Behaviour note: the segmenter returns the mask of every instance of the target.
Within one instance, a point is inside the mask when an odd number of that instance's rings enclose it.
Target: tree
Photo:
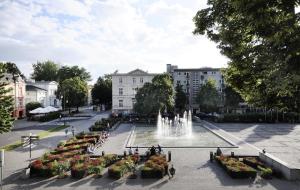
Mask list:
[[[13,105],[14,105],[12,96],[6,95],[12,90],[5,87],[7,84],[3,82],[1,82],[1,78],[2,78],[4,73],[7,72],[5,65],[6,64],[0,63],[0,133],[2,133],[10,131],[13,125],[13,118],[11,115],[13,111]]]
[[[181,111],[185,110],[187,102],[187,97],[184,91],[183,90],[182,85],[177,84],[175,91],[176,91],[175,102],[175,106],[179,112],[183,112]]]
[[[283,109],[300,112],[300,71],[299,66],[300,60],[300,56],[299,52],[300,48],[300,26],[299,24],[300,14],[295,12],[295,6],[300,5],[300,0],[283,1],[237,0],[229,1],[216,0],[208,2],[209,7],[198,11],[194,19],[196,27],[193,34],[207,35],[209,39],[217,43],[222,53],[230,59],[228,67],[225,71],[225,77],[226,83],[233,87],[248,103],[269,108],[276,107]]]
[[[16,77],[19,76],[24,79],[25,77],[21,72],[15,63],[9,62],[5,62],[7,63],[1,63],[5,69],[5,72],[13,75],[13,80],[16,80]]]
[[[99,77],[92,90],[92,96],[93,104],[102,104],[106,105],[111,106],[112,96],[112,79],[110,75],[106,75],[103,77]]]
[[[79,68],[78,66],[71,66],[73,67],[66,66],[62,66],[58,71],[58,79],[59,83],[60,83],[65,80],[68,79],[75,77],[79,77],[81,80],[86,81],[90,81],[91,79],[90,73],[85,70],[87,69],[83,68]]]
[[[87,83],[84,81],[79,77],[73,77],[75,78],[70,78],[65,80],[59,85],[58,90],[59,93],[58,96],[63,96],[63,104],[66,103],[65,107],[66,106],[70,108],[71,107],[76,107],[77,111],[78,111],[79,106],[83,106],[86,102],[87,95],[88,91]]]
[[[238,106],[240,102],[244,102],[244,101],[240,95],[240,94],[237,93],[234,89],[229,86],[226,86],[224,90],[225,99],[224,106],[227,108],[234,108],[238,107]]]
[[[49,81],[58,81],[58,76],[59,66],[60,68],[59,64],[53,62],[53,61],[47,60],[49,61],[42,62],[38,62],[35,64],[33,64],[33,70],[34,70],[32,74],[31,73],[31,78],[36,80],[37,81],[42,81],[40,80]]]
[[[215,80],[211,79],[208,79],[206,83],[201,86],[197,95],[196,100],[196,101],[199,105],[201,111],[204,112],[209,113],[216,112],[218,109],[219,104],[220,106],[220,95],[216,88],[216,84]]]
[[[41,103],[37,102],[31,102],[27,103],[25,107],[26,107],[26,114],[28,118],[30,115],[30,113],[29,112],[37,108],[42,107]]]
[[[136,113],[147,114],[145,115],[153,114],[157,114],[159,110],[164,110],[173,111],[174,107],[174,96],[175,92],[172,84],[172,80],[169,74],[161,74],[156,76],[152,79],[152,83],[145,83],[143,87],[139,89],[138,90],[136,96],[135,95],[136,102],[134,105],[134,109]]]

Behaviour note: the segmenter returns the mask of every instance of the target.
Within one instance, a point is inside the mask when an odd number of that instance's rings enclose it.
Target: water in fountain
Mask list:
[[[185,111],[182,118],[179,117],[179,114],[176,115],[173,122],[171,119],[170,121],[168,117],[163,118],[161,115],[160,110],[159,112],[157,122],[157,137],[159,138],[174,137],[178,137],[191,138],[192,136],[192,120],[191,111],[188,112],[188,113]]]

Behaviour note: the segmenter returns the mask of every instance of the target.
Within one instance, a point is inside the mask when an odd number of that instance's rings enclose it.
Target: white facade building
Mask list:
[[[54,81],[36,81],[34,82],[29,82],[25,85],[29,85],[34,86],[40,89],[44,89],[46,92],[46,96],[43,105],[45,107],[50,106],[57,107],[61,107],[60,100],[56,98],[56,92],[58,87],[58,83]],[[31,93],[29,94],[33,96],[27,99],[30,100],[28,99],[33,99],[35,98],[34,96],[35,94],[33,93]],[[39,101],[39,99],[37,98],[34,100]]]
[[[132,112],[134,103],[135,103],[135,97],[136,93],[139,88],[143,87],[144,84],[148,82],[152,82],[153,77],[157,74],[149,73],[145,72],[139,69],[137,69],[127,73],[120,73],[116,72],[112,74],[112,112],[115,113],[128,113]]]
[[[31,85],[26,85],[26,104],[32,102],[38,102],[42,104],[44,107],[46,103],[47,91],[47,90]]]
[[[208,79],[213,79],[216,83],[216,87],[219,92],[222,93],[224,88],[224,79],[220,68],[207,68],[209,67],[191,69],[187,68],[188,69],[180,69],[175,65],[167,64],[167,73],[171,74],[171,75],[173,79],[173,85],[175,89],[177,85],[177,84],[182,86],[187,96],[189,104],[189,108],[193,110],[193,112],[197,112],[198,108],[199,110],[199,105],[197,104],[195,100],[199,91],[199,89],[201,85],[206,83]]]

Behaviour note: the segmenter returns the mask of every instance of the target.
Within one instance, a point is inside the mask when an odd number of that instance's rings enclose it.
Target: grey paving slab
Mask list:
[[[28,155],[26,153],[19,151],[10,152],[7,156],[11,158],[9,165],[9,170],[14,180],[7,180],[5,184],[5,190],[16,189],[78,189],[113,190],[111,189],[122,190],[158,189],[171,190],[183,189],[192,190],[214,190],[212,189],[223,190],[235,189],[242,190],[251,190],[255,189],[268,190],[300,190],[300,181],[289,181],[277,179],[265,180],[258,178],[254,180],[238,180],[232,179],[215,163],[209,162],[209,152],[216,149],[193,148],[187,149],[173,149],[163,149],[165,152],[172,151],[172,163],[176,169],[176,176],[172,179],[167,178],[148,180],[139,178],[135,179],[129,179],[125,178],[118,180],[112,180],[107,177],[107,173],[101,178],[94,178],[90,176],[81,180],[75,180],[70,178],[62,179],[40,179],[36,178],[24,180],[19,179],[17,174],[13,174],[22,167],[26,167],[25,159]],[[257,155],[261,147],[257,147],[253,144],[245,142],[240,136],[236,136],[227,132],[225,128],[218,128],[208,123],[202,123],[207,127],[233,142],[239,146],[239,148],[230,148],[222,149],[225,154],[230,154],[233,150],[236,154],[253,155]],[[98,149],[98,153],[104,151],[107,153],[121,153],[125,150],[124,146],[131,129],[131,125],[123,124],[110,134],[109,139],[105,142],[104,146]],[[55,145],[56,141],[60,139],[65,139],[64,135],[61,131],[53,137],[41,142],[40,146],[34,150],[34,156],[39,156],[48,148]],[[87,125],[93,122],[92,121],[73,123],[78,130],[87,130]],[[286,149],[273,149],[287,152],[281,159],[289,158],[290,151],[291,146]],[[146,150],[140,149],[141,153]],[[104,116],[99,116],[96,120]]]

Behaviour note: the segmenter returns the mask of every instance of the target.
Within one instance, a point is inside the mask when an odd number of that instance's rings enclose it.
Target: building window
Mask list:
[[[136,99],[134,98],[132,98],[132,104],[134,105],[136,103]]]
[[[140,78],[140,83],[143,83],[143,78]]]
[[[119,107],[123,107],[123,100],[119,100]]]
[[[119,88],[119,95],[123,95],[123,88]]]
[[[136,78],[132,78],[133,82],[134,85],[136,82]]]
[[[119,81],[119,83],[122,83],[122,78],[120,76]]]
[[[207,74],[207,71],[206,71],[204,72],[203,73],[203,74]]]
[[[180,80],[177,80],[177,84],[180,84]]]
[[[181,72],[178,72],[178,75],[181,75]]]

